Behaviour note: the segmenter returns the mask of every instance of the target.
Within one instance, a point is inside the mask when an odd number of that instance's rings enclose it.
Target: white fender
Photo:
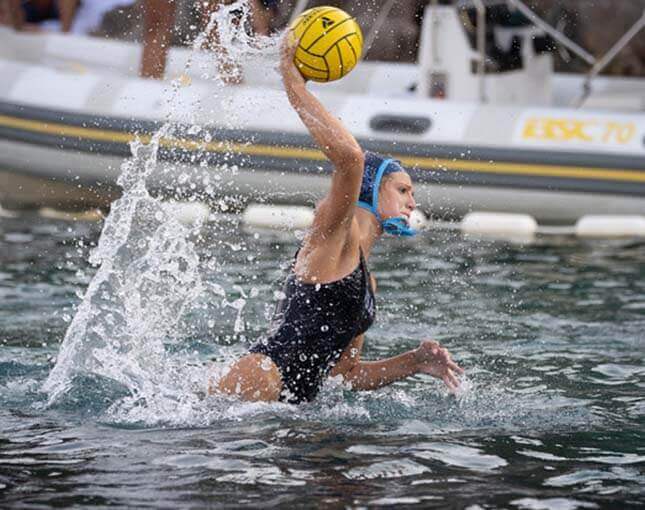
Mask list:
[[[303,229],[307,228],[312,224],[314,216],[314,209],[303,206],[286,206],[255,204],[250,204],[244,212],[242,220],[245,225],[260,228],[280,229],[285,230]]]
[[[575,225],[575,234],[580,237],[601,237],[605,238],[612,237],[628,237],[645,236],[645,216],[637,215],[588,215],[580,218]]]
[[[470,212],[461,220],[460,227],[463,232],[469,234],[475,234],[495,236],[531,238],[535,235],[538,229],[537,221],[531,215],[521,214],[500,213],[484,212]]]

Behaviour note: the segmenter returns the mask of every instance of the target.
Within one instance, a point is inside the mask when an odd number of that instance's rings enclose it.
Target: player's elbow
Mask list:
[[[361,169],[361,173],[364,166],[364,157],[365,159],[364,153],[361,147],[357,143],[349,152],[347,156],[349,163],[354,165]]]
[[[355,174],[362,177],[364,162],[364,154],[360,146],[356,145],[355,147],[352,146],[343,148],[343,150],[338,152],[336,161],[334,161],[336,168],[341,169],[350,174]]]
[[[349,367],[347,371],[343,374],[343,378],[344,382],[350,390],[356,391],[360,391],[364,390],[364,375],[362,372],[361,367],[359,361]]]

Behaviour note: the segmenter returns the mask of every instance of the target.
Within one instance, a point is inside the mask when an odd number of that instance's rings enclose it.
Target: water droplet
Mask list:
[[[329,326],[327,325],[322,325],[324,326],[320,326],[322,327],[320,328],[322,332],[326,332],[329,331]]]
[[[230,303],[227,304],[238,311],[245,307],[246,301],[244,298],[239,298]]]
[[[286,295],[284,292],[280,291],[275,291],[273,295],[275,300],[281,300],[286,299]]]
[[[307,356],[303,353],[302,352],[299,356],[299,360],[302,362],[308,361],[307,360]]]

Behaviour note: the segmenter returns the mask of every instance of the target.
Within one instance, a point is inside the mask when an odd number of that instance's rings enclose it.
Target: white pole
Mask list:
[[[486,40],[486,9],[482,0],[475,0],[475,5],[477,12],[477,47],[479,54],[478,74],[479,78],[479,98],[482,103],[487,102],[485,76],[486,52],[485,44]]]
[[[305,9],[308,3],[308,0],[298,0],[294,9],[292,12],[289,22],[289,26],[295,20],[297,16],[301,14]]]
[[[438,26],[439,22],[437,12],[438,0],[432,0],[431,23],[431,49],[432,53],[430,75],[436,67],[438,67],[439,60],[438,43]]]
[[[363,48],[362,58],[364,58],[368,52],[372,45],[381,27],[385,22],[392,8],[396,2],[396,0],[389,0],[384,6],[381,10],[378,16],[375,21],[373,26],[364,43]]]

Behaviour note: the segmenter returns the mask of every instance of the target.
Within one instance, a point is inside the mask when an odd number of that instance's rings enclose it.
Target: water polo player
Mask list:
[[[294,64],[295,45],[289,32],[282,42],[280,69],[289,101],[334,168],[329,192],[316,208],[314,221],[297,253],[283,290],[284,296],[278,305],[267,335],[250,348],[250,352],[234,363],[219,381],[211,381],[210,391],[236,395],[245,400],[300,402],[313,400],[326,377],[340,375],[348,386],[355,390],[372,390],[418,373],[427,373],[442,380],[453,391],[459,384],[457,376],[464,371],[452,360],[447,350],[434,341],[425,340],[416,348],[392,358],[375,361],[361,361],[365,333],[375,318],[374,281],[366,266],[375,242],[384,234],[411,236],[416,233],[409,227],[409,216],[416,206],[411,179],[399,162],[363,151],[355,139],[339,120],[330,114],[306,87],[305,81]]]

